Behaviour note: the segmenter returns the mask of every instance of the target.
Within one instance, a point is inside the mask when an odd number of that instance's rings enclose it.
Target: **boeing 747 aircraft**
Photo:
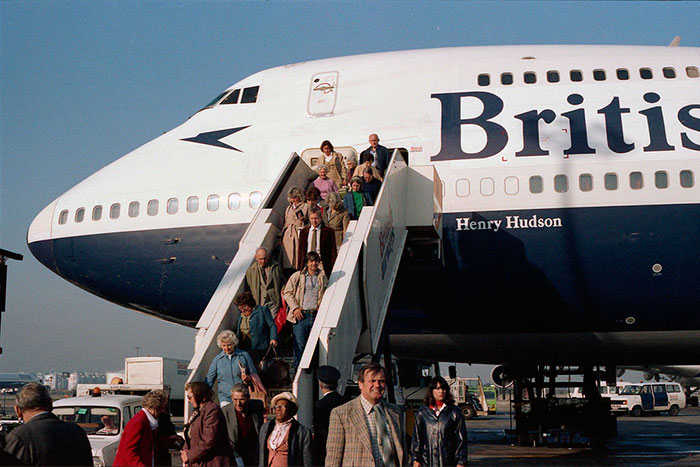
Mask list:
[[[696,176],[700,171],[700,51],[696,47],[584,46],[465,47],[380,53],[304,62],[261,71],[231,86],[179,126],[106,166],[48,204],[29,227],[28,242],[33,254],[41,263],[73,284],[117,304],[170,321],[194,326],[237,250],[239,240],[290,154],[317,148],[323,140],[361,152],[370,133],[378,133],[384,146],[403,150],[410,165],[433,165],[442,181],[444,267],[428,271],[398,272],[387,323],[396,355],[425,356],[445,361],[625,364],[694,363],[700,350],[700,192]]]

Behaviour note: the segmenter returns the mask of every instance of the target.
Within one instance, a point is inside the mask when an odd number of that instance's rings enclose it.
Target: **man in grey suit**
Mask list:
[[[334,409],[331,413],[329,430],[326,448],[327,452],[325,462],[325,466],[372,466],[383,467],[407,465],[408,459],[405,447],[405,431],[402,425],[399,407],[382,400],[386,385],[385,370],[375,362],[362,366],[358,375],[358,383],[361,394],[355,399]]]
[[[28,383],[18,392],[14,409],[18,417],[23,420],[23,424],[9,433],[6,438],[5,450],[27,465],[84,466],[92,466],[93,462],[90,444],[85,431],[76,424],[61,421],[52,412],[52,402],[48,389],[39,383]]]
[[[264,406],[262,400],[251,400],[248,386],[243,383],[237,383],[231,390],[232,403],[222,408],[226,421],[229,438],[236,453],[242,458],[244,465],[258,465],[258,436],[264,420]]]

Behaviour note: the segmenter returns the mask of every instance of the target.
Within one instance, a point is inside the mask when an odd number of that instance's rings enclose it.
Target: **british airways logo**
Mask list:
[[[213,131],[200,133],[196,136],[182,139],[182,141],[186,141],[218,147],[233,150],[241,153],[242,151],[221,141],[224,138],[239,131],[243,130],[249,127],[250,125],[246,126]]]
[[[478,159],[491,157],[502,151],[509,141],[509,134],[505,127],[493,120],[503,112],[504,103],[500,96],[487,92],[432,93],[431,97],[441,102],[441,147],[439,153],[431,157],[432,161],[463,159]],[[515,157],[544,156],[550,155],[549,150],[541,146],[540,131],[540,121],[550,125],[558,115],[551,109],[538,110],[534,109],[513,116],[522,124],[522,148],[515,153]],[[597,149],[589,144],[586,110],[579,107],[584,101],[584,96],[573,92],[567,98],[567,103],[575,108],[560,115],[568,120],[569,147],[563,150],[564,155],[595,154]],[[623,114],[630,114],[630,108],[623,107],[620,98],[616,96],[605,106],[596,111],[603,116],[607,146],[613,153],[624,154],[636,148],[635,143],[627,140],[624,133]],[[646,119],[649,144],[643,147],[644,152],[671,151],[676,148],[669,143],[661,105],[652,105],[638,112]],[[484,130],[486,141],[481,150],[473,152],[465,152],[461,146],[462,132],[464,128]],[[700,118],[690,113],[700,108],[700,104],[691,104],[681,108],[677,115],[678,122],[687,129],[700,132]],[[480,114],[471,118],[461,118],[462,99],[477,99],[483,107]],[[700,134],[692,137],[684,130],[680,134],[682,147],[700,152]],[[647,92],[642,96],[645,103],[656,104],[662,99],[656,92]]]

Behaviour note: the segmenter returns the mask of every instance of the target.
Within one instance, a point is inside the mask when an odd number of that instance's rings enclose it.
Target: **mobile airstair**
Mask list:
[[[358,220],[350,222],[338,254],[329,282],[293,383],[293,390],[299,401],[299,422],[312,427],[312,406],[318,393],[315,369],[320,365],[333,365],[341,371],[341,391],[347,380],[352,378],[353,360],[357,354],[376,354],[379,348],[391,293],[404,249],[409,244],[420,246],[431,244],[437,261],[441,261],[442,184],[433,166],[408,166],[397,149],[392,156],[375,206],[364,208]],[[233,298],[244,289],[246,269],[253,263],[256,248],[263,245],[273,252],[283,224],[284,212],[288,204],[285,193],[293,186],[305,187],[316,173],[294,152],[240,241],[239,249],[198,323],[194,357],[190,363],[190,381],[204,381],[210,362],[219,351],[215,338],[221,330],[233,329],[239,311],[232,304]],[[186,403],[185,420],[190,415]]]

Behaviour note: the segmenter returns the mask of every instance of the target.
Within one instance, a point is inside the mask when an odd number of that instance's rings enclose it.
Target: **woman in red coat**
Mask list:
[[[203,382],[192,382],[185,385],[186,397],[195,410],[191,415],[185,427],[185,447],[181,452],[181,458],[184,465],[197,466],[228,467],[233,457],[233,451],[229,441],[227,427],[224,415],[219,406],[211,400],[213,394],[209,386]]]
[[[145,466],[150,467],[154,465],[155,458],[158,422],[157,421],[159,415],[167,411],[168,403],[168,397],[164,390],[154,390],[145,395],[142,402],[143,408],[127,424],[122,435],[113,464],[115,466]]]

